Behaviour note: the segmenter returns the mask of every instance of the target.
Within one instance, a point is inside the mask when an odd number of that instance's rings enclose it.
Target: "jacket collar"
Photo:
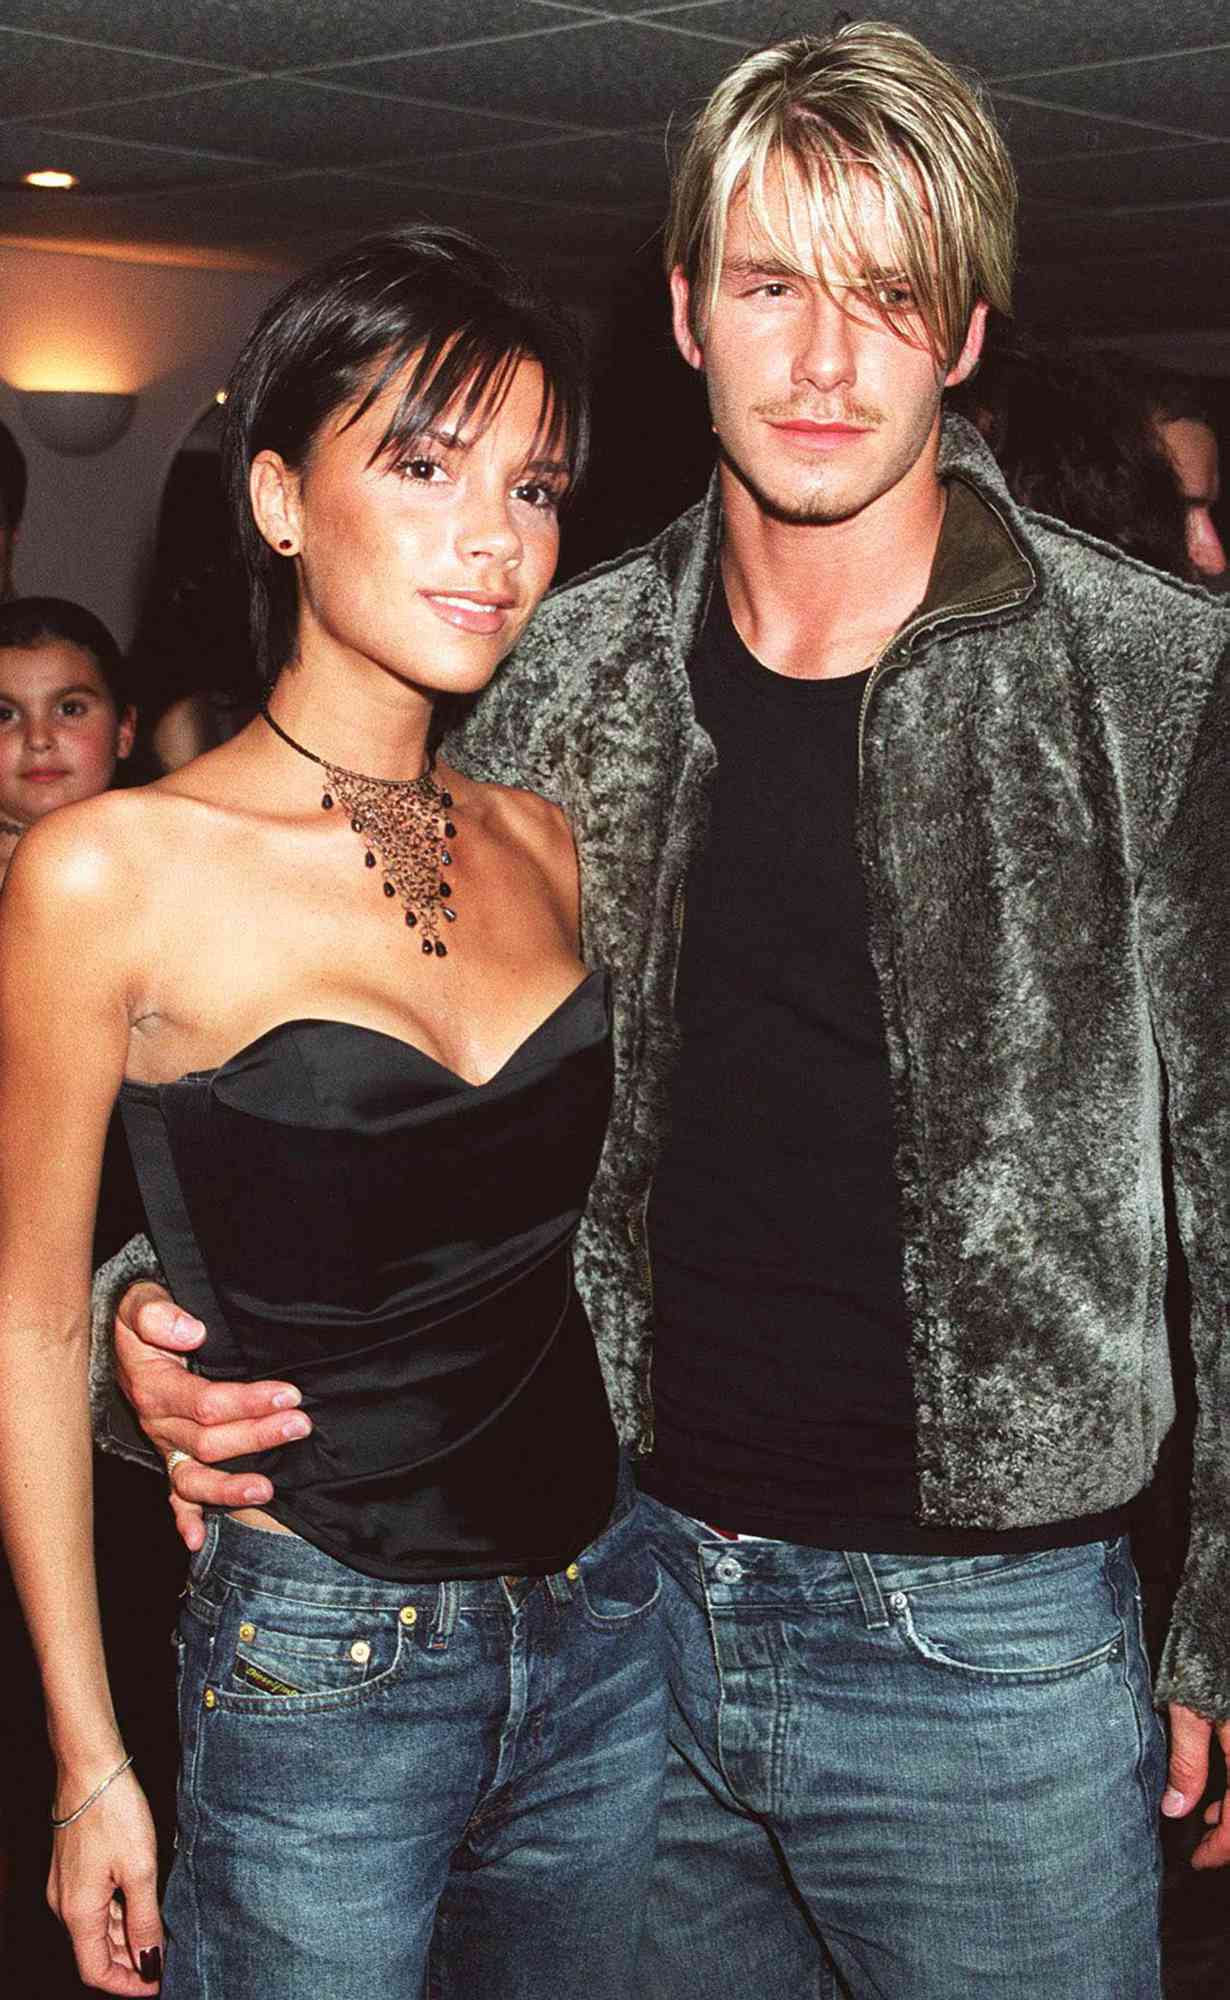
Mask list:
[[[974,427],[961,417],[945,411],[937,472],[948,489],[948,503],[925,596],[897,638],[912,637],[937,624],[972,618],[1024,604],[1039,588],[1038,576],[1028,556],[1019,517],[994,458]],[[716,572],[721,536],[721,503],[716,469],[704,500],[666,529],[654,549],[674,604],[676,638],[682,658],[689,659],[699,635]]]

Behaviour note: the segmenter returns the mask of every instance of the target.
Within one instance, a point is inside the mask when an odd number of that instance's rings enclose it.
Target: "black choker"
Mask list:
[[[321,800],[322,810],[332,811],[339,802],[356,833],[365,837],[365,866],[382,870],[384,896],[401,898],[407,926],[421,928],[423,955],[446,956],[448,950],[438,932],[441,920],[452,924],[457,914],[450,901],[453,889],[441,872],[453,864],[449,845],[457,831],[450,817],[454,803],[450,793],[436,785],[433,757],[419,777],[406,780],[371,777],[335,765],[294,741],[263,705],[259,711],[280,740],[324,771],[327,782]]]
[[[28,828],[23,825],[0,817],[0,834],[14,836],[20,838]]]

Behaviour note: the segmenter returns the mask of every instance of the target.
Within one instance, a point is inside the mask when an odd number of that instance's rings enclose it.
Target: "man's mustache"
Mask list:
[[[819,408],[794,401],[756,406],[754,412],[756,416],[772,422],[806,422],[818,425],[846,425],[865,428],[877,428],[884,422],[883,413],[872,406],[847,402],[837,407]]]

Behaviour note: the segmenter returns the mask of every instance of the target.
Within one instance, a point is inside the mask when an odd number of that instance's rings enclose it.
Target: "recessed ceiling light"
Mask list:
[[[23,182],[29,186],[46,189],[68,190],[79,185],[78,177],[70,173],[56,170],[41,170],[27,173],[22,176]]]

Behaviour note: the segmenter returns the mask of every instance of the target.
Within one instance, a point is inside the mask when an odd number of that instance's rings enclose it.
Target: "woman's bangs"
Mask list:
[[[356,418],[412,359],[411,372],[396,409],[371,458],[401,458],[411,454],[427,434],[446,428],[481,435],[499,415],[521,363],[532,360],[543,374],[540,407],[532,458],[557,459],[575,479],[578,438],[577,412],[553,381],[547,365],[512,336],[507,344],[493,341],[488,330],[462,329],[416,350],[414,357],[398,357],[387,363],[356,414]]]

